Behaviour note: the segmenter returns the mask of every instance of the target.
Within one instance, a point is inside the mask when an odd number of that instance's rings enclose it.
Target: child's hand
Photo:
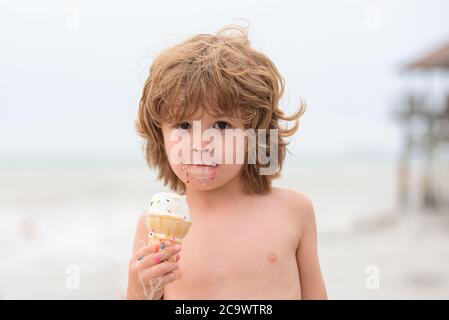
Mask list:
[[[172,282],[178,278],[177,268],[179,270],[179,253],[181,249],[180,245],[171,246],[170,241],[165,241],[163,247],[159,241],[158,242],[150,244],[136,251],[130,260],[129,269],[127,299],[140,299],[157,300],[161,298],[163,294],[165,285]],[[171,257],[174,262],[167,260]]]

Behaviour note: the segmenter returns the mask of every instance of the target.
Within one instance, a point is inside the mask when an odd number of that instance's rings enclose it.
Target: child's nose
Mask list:
[[[198,146],[194,146],[192,147],[193,159],[193,163],[200,162],[206,158],[204,157],[208,157],[212,156],[213,157],[215,153],[213,147],[211,143],[202,143],[201,148]]]
[[[201,146],[200,146],[197,144],[193,143],[193,149],[192,147],[193,152],[198,152],[200,153],[209,152],[213,150],[213,144],[208,140],[202,140],[201,142]]]
[[[210,145],[207,145],[207,146],[201,149],[195,148],[194,146],[193,151],[196,152],[201,153],[206,152],[210,152],[212,149]]]

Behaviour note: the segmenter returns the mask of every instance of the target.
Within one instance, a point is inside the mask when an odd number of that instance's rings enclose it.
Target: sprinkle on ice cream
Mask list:
[[[190,221],[191,219],[187,205],[186,196],[174,193],[166,192],[160,192],[154,194],[151,200],[149,209],[148,214],[161,215],[170,215],[175,216],[181,218],[186,221]]]

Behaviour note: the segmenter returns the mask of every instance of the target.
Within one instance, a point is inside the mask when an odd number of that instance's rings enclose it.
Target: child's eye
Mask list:
[[[218,121],[214,124],[214,128],[216,128],[220,130],[223,130],[231,128],[231,125],[224,121]]]
[[[187,122],[182,122],[178,123],[175,127],[178,128],[185,130],[191,129],[190,128],[190,124]]]

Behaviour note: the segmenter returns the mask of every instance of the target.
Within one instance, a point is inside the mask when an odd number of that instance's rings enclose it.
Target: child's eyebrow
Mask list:
[[[226,121],[233,125],[236,125],[240,123],[239,119],[231,116],[226,115],[222,115],[220,116],[216,116],[215,120],[220,121]]]
[[[238,123],[238,119],[226,116],[221,119],[224,119],[231,123],[231,124],[235,124],[234,125]]]
[[[211,116],[209,117],[213,120],[226,120],[230,122],[236,123],[240,119],[224,114],[219,114]],[[191,116],[187,116],[180,120],[181,121],[185,121],[198,120]]]

